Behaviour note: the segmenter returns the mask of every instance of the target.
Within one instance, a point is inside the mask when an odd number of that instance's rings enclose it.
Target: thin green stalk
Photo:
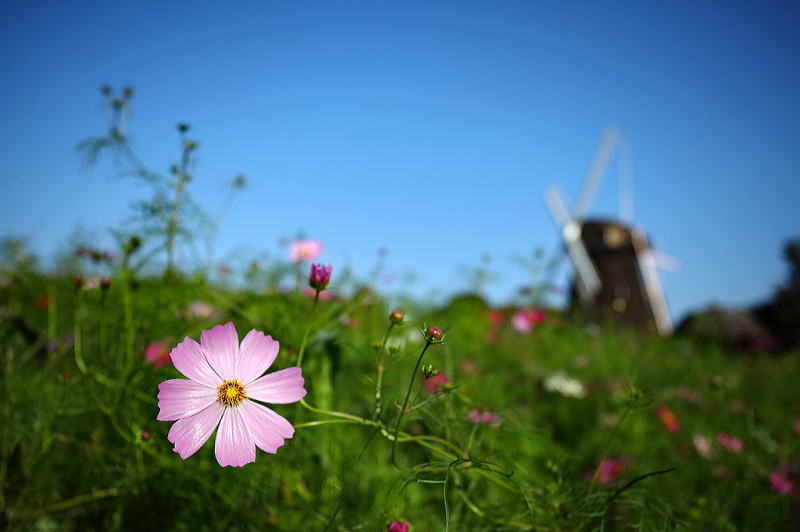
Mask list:
[[[427,350],[432,345],[430,341],[426,340],[426,343],[421,352],[417,360],[409,382],[409,385],[396,423],[394,432],[395,436],[399,435],[400,426],[408,405],[408,401],[412,390],[416,375],[422,360]],[[391,459],[394,466],[402,470],[407,471],[408,469],[399,465],[396,460],[396,447],[398,438],[395,437],[392,444]]]
[[[76,302],[73,314],[73,346],[76,365],[82,374],[86,375],[88,372],[82,353],[82,339],[80,323],[81,303],[82,299],[80,290],[76,294]]]
[[[305,351],[307,344],[308,338],[313,322],[314,312],[317,306],[319,298],[320,291],[316,290],[311,309],[309,313],[306,329],[305,329],[298,355],[297,367],[302,368],[302,364]]]
[[[395,321],[391,321],[386,332],[379,350],[377,372],[375,396],[375,406],[374,419],[380,420],[382,412],[382,386],[383,376],[385,369],[385,349],[390,335],[395,325]]]

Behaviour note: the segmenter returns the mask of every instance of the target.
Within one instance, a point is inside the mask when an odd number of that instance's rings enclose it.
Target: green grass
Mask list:
[[[495,344],[486,341],[491,328],[482,300],[465,296],[440,309],[404,307],[411,320],[392,331],[386,360],[381,423],[374,420],[376,367],[391,308],[367,288],[349,298],[321,302],[313,315],[303,370],[310,405],[352,417],[321,414],[297,404],[275,406],[298,430],[274,456],[258,452],[257,461],[242,468],[220,468],[209,441],[196,455],[182,461],[165,438],[171,423],[157,422],[157,383],[180,376],[172,366],[156,369],[143,360],[143,351],[152,340],[194,338],[215,324],[233,321],[242,337],[252,327],[270,334],[282,343],[275,369],[295,365],[312,301],[296,294],[218,288],[199,279],[114,279],[110,291],[76,291],[69,279],[6,271],[0,293],[0,452],[0,505],[5,526],[11,529],[58,530],[166,529],[383,530],[391,520],[407,520],[415,531],[442,530],[784,530],[799,525],[798,499],[771,491],[768,475],[781,464],[799,461],[800,437],[792,428],[800,414],[798,353],[739,355],[685,338],[664,339],[608,326],[595,330],[554,312],[530,334],[519,334],[509,326],[510,308]],[[418,329],[426,322],[446,330],[445,344],[431,346],[423,360],[447,374],[451,383],[434,396],[422,390],[415,376],[410,410],[402,421],[403,440],[397,444],[397,468],[390,461],[394,425],[417,357],[424,345]],[[585,385],[586,397],[574,398],[545,390],[544,379],[560,370]],[[604,456],[628,459],[629,467],[607,484],[587,481]],[[183,309],[197,299],[213,304],[218,314],[205,322],[188,319]],[[502,415],[500,426],[471,424],[466,412],[481,407]],[[715,439],[721,431],[741,437],[745,447],[741,454],[725,452]],[[672,409],[680,422],[680,433],[668,433],[655,412],[660,404]],[[691,442],[696,433],[712,440],[712,458],[699,457]]]

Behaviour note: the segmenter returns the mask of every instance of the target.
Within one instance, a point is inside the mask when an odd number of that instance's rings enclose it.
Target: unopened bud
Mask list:
[[[84,283],[84,278],[80,275],[73,275],[72,278],[72,282],[76,290],[80,290],[83,287]]]
[[[395,354],[399,352],[400,352],[401,348],[400,346],[396,344],[393,344],[388,347],[389,354]]]
[[[125,86],[122,91],[123,96],[125,99],[129,99],[134,94],[134,90],[132,86]]]
[[[425,332],[425,338],[427,342],[432,343],[438,343],[443,341],[444,335],[443,331],[439,328],[434,326],[429,326]]]
[[[330,281],[332,272],[332,265],[324,266],[321,264],[312,264],[309,277],[309,285],[319,292],[326,289]]]
[[[109,96],[112,94],[113,90],[111,86],[107,84],[103,84],[100,88],[101,94],[105,96]]]
[[[178,131],[181,133],[185,133],[189,131],[190,127],[190,125],[186,123],[179,123],[177,126]]]
[[[394,324],[398,324],[402,323],[405,317],[404,313],[399,310],[395,310],[390,314],[389,318],[390,322]]]
[[[142,441],[149,441],[151,438],[151,432],[147,430],[143,430],[141,433],[141,437]]]
[[[422,372],[426,379],[429,378],[433,377],[439,374],[439,370],[434,367],[433,365],[429,364],[427,365],[422,367]]]
[[[111,279],[107,277],[103,277],[100,281],[100,287],[102,291],[106,291],[110,288],[111,284]]]

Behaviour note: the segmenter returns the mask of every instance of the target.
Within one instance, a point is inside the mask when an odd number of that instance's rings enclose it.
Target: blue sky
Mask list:
[[[418,290],[434,287],[444,292],[466,286],[456,272],[490,252],[498,279],[489,289],[500,301],[527,279],[510,258],[540,245],[549,252],[557,247],[557,235],[541,197],[548,185],[560,184],[574,199],[604,127],[617,123],[631,133],[634,161],[636,222],[645,226],[658,248],[680,259],[680,271],[663,276],[673,315],[710,301],[740,306],[767,297],[787,273],[780,253],[784,240],[800,235],[800,31],[800,4],[794,1],[689,3],[685,2],[243,2],[232,4],[175,1],[144,3],[5,2],[0,10],[0,174],[0,233],[28,236],[34,248],[45,255],[61,245],[76,223],[99,234],[124,219],[131,201],[149,196],[140,184],[112,178],[112,167],[102,164],[91,174],[83,173],[73,147],[81,139],[104,130],[98,87],[101,83],[136,86],[130,133],[138,153],[156,169],[166,169],[176,156],[175,123],[189,121],[200,147],[194,197],[214,212],[227,180],[242,171],[251,182],[220,225],[217,257],[246,256],[277,250],[277,237],[303,231],[326,242],[325,260],[364,273],[374,265],[377,248],[387,247],[389,271],[415,270],[423,280]],[[614,214],[617,208],[616,173],[611,169],[592,209],[595,214]]]

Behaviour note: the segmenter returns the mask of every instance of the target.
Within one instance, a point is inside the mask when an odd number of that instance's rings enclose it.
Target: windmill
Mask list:
[[[632,198],[628,171],[625,180],[619,178],[621,214],[618,220],[588,217],[588,212],[612,155],[621,141],[618,129],[610,128],[605,131],[585,179],[582,191],[570,210],[558,188],[548,188],[545,200],[563,240],[567,255],[573,265],[572,304],[578,304],[590,314],[612,317],[623,324],[653,326],[659,334],[666,336],[672,333],[672,324],[664,296],[658,270],[674,268],[675,260],[653,250],[643,229],[632,224]]]

